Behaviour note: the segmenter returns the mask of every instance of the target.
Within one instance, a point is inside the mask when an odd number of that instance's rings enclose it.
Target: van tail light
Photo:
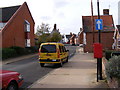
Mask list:
[[[57,48],[57,57],[60,58],[60,52]]]

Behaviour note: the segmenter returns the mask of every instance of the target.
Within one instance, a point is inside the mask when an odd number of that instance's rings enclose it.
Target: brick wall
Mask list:
[[[112,49],[112,47],[114,40],[113,41],[114,32],[112,31],[110,32],[102,32],[101,35],[101,42],[103,46],[103,50],[108,49]],[[87,32],[89,33],[86,33],[86,41],[87,43],[84,47],[84,52],[93,52],[93,34],[91,32]],[[95,41],[95,43],[99,42],[98,39],[98,34],[96,31],[94,35]]]

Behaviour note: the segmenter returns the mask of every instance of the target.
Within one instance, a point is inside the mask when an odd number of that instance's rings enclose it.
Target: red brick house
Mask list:
[[[0,35],[2,39],[1,40],[2,43],[0,47],[5,48],[13,46],[17,46],[25,48],[26,47],[30,47],[35,45],[34,36],[34,27],[35,23],[32,16],[30,11],[26,2],[25,1],[22,5],[18,6],[14,6],[10,7],[0,8],[0,12],[1,10],[0,14],[2,18],[0,21]]]
[[[93,25],[92,24],[92,18],[91,20],[92,16],[82,16],[83,27],[83,31],[85,35],[84,42],[85,42],[84,51],[85,52],[93,52],[93,43],[95,43],[99,42],[98,39],[99,41],[98,36],[98,32],[96,29],[95,31],[95,22],[94,25]],[[112,46],[114,42],[113,38],[114,36],[114,29],[115,31],[114,27],[114,23],[112,15],[101,15],[101,17],[100,17],[103,21],[103,30],[101,30],[101,42],[103,46],[103,50],[108,49],[112,49]],[[93,16],[94,22],[96,18],[97,20],[98,18],[97,16]],[[94,26],[94,30],[93,31],[91,26]]]

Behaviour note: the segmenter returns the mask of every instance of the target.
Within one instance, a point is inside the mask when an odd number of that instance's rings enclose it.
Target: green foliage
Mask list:
[[[33,53],[38,52],[38,47],[34,47],[24,48],[16,46],[8,48],[3,48],[2,51],[2,59],[7,59],[8,58],[15,57],[23,55],[25,55]]]
[[[6,59],[11,57],[15,57],[17,54],[15,50],[11,48],[3,48],[2,51],[2,59]]]
[[[108,62],[106,65],[106,73],[108,77],[113,77],[119,79],[120,79],[120,56],[113,56]]]
[[[48,40],[48,42],[59,42],[62,38],[62,36],[58,33],[53,33],[52,35]]]
[[[43,34],[39,36],[38,41],[39,44],[47,42],[59,42],[62,38],[62,36],[58,33],[53,33],[52,35],[47,33],[48,34],[43,33]]]
[[[38,41],[40,44],[48,41],[50,34],[45,34],[45,33],[41,35],[40,35],[38,39]]]
[[[38,25],[36,35],[40,36],[41,35],[45,33],[49,33],[49,28],[50,30],[49,24],[42,23],[39,28],[39,26]]]
[[[43,22],[40,26],[40,28],[38,25],[37,30],[36,36],[38,37],[38,42],[36,42],[36,45],[40,45],[41,43],[48,42],[58,42],[62,39],[62,35],[61,37],[60,33],[56,32],[50,34],[49,31],[50,33],[49,29],[50,30],[49,24],[45,24]]]
[[[22,55],[27,54],[27,50],[24,48],[16,46],[12,47],[10,47],[10,48],[15,50],[17,54],[18,55]]]
[[[27,47],[29,48],[24,48],[26,49],[28,53],[33,53],[38,52],[39,47]]]

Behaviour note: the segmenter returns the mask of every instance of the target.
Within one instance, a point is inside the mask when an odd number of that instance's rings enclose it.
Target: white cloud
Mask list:
[[[69,4],[68,0],[53,0],[55,8],[62,8]]]
[[[31,12],[36,24],[36,27],[42,23],[42,22],[50,24],[50,27],[53,28],[53,26],[56,22],[58,28],[59,28],[61,33],[68,33],[72,32],[77,33],[79,32],[80,27],[82,27],[82,16],[92,15],[91,14],[91,0],[0,0],[0,7],[5,7],[9,6],[20,5],[25,1],[27,2]],[[99,0],[100,2],[100,14],[103,15],[103,9],[109,8],[109,4],[110,6],[110,14],[112,14],[115,21],[114,21],[116,25],[118,22],[118,1],[120,0]],[[97,15],[97,0],[93,0],[94,14],[95,15]]]

